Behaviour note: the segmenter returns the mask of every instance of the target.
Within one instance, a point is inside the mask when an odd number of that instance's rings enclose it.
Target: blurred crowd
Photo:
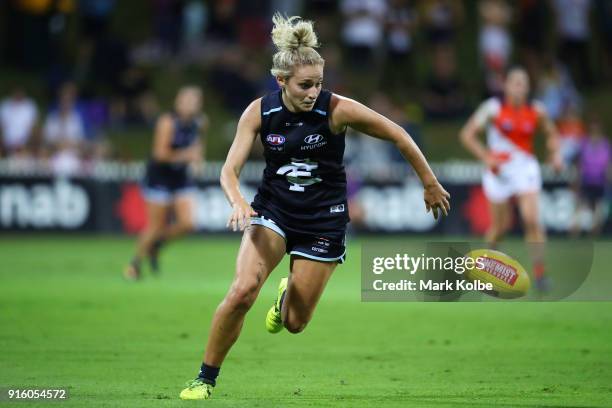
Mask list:
[[[135,125],[149,128],[167,101],[160,101],[152,85],[167,70],[197,69],[206,88],[222,108],[236,117],[251,100],[277,86],[268,72],[272,50],[269,38],[272,11],[314,19],[322,45],[321,52],[326,61],[325,86],[339,93],[356,97],[405,126],[425,150],[432,147],[421,141],[420,130],[423,121],[457,121],[463,119],[483,97],[500,94],[504,71],[513,64],[525,65],[531,75],[535,97],[543,101],[561,131],[564,156],[569,164],[579,159],[584,140],[588,140],[589,126],[584,123],[586,113],[581,91],[599,86],[612,78],[612,2],[607,0],[481,0],[477,2],[450,0],[160,0],[120,2],[115,0],[7,0],[0,5],[2,66],[41,76],[47,89],[36,101],[21,84],[11,84],[11,89],[0,89],[0,155],[43,159],[59,172],[78,172],[81,165],[109,157],[111,150],[105,137],[107,130]],[[142,38],[130,34],[130,28],[113,24],[120,8],[131,8],[135,26],[145,26],[147,35]],[[358,138],[347,154],[356,160],[373,161],[372,146]],[[379,145],[375,150],[387,160],[402,160],[387,146]]]

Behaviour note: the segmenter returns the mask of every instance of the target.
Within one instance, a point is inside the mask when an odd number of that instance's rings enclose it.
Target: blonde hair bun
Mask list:
[[[291,51],[299,49],[301,47],[309,47],[314,48],[319,46],[317,36],[314,30],[312,22],[303,20],[298,16],[284,17],[279,13],[275,13],[273,20],[274,27],[272,31],[272,41],[279,51]]]
[[[273,57],[273,65],[271,71],[273,76],[291,77],[294,67],[300,65],[324,65],[324,60],[314,48],[319,46],[317,36],[314,30],[312,22],[303,20],[299,16],[285,17],[279,13],[275,13],[273,17],[272,41],[278,50]]]

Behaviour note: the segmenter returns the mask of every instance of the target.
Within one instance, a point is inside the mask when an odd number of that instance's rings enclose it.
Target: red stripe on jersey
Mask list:
[[[509,104],[503,103],[499,111],[498,115],[494,118],[493,123],[496,128],[514,144],[522,150],[533,155],[533,142],[537,127],[539,115],[536,109],[530,104],[525,104],[519,107],[516,107]]]

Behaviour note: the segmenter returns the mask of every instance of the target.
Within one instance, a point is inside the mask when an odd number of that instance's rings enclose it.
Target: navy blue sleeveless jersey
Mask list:
[[[145,180],[145,185],[150,188],[166,189],[173,191],[188,187],[194,183],[189,176],[188,163],[169,163],[159,162],[152,158],[148,162]],[[175,115],[173,115],[173,132],[171,144],[171,149],[176,150],[185,149],[191,147],[196,141],[200,132],[201,125],[201,121],[196,119],[186,122],[182,121]]]
[[[346,176],[343,164],[343,159],[345,144],[345,132],[334,134],[329,127],[330,103],[332,93],[326,90],[322,90],[312,110],[308,112],[293,113],[283,105],[280,89],[263,97],[261,101],[261,125],[260,134],[266,162],[263,179],[253,203],[255,211],[261,209],[286,226],[297,232],[314,233],[337,231],[345,228],[349,220],[346,198]]]
[[[183,149],[191,146],[197,139],[198,135],[201,125],[201,121],[198,119],[194,119],[188,122],[181,121],[177,116],[173,116],[174,127],[174,131],[173,138],[171,144],[171,148],[174,150]]]

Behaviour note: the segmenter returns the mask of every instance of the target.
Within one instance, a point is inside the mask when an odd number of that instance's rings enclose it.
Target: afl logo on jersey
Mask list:
[[[312,134],[305,137],[304,142],[310,145],[312,145],[321,142],[324,138],[324,136],[320,134]]]
[[[267,143],[274,146],[278,146],[284,144],[286,139],[284,136],[276,134],[269,134],[266,138]]]

